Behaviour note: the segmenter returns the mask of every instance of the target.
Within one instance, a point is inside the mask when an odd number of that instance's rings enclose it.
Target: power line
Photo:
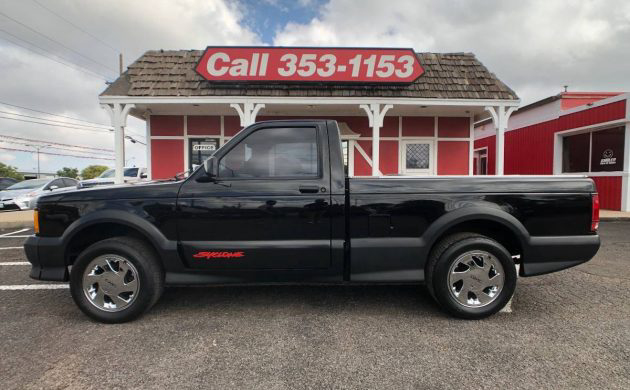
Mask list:
[[[51,149],[55,149],[72,152],[76,152],[82,155],[90,153],[96,153],[96,151],[85,151],[77,150],[76,148],[52,145],[33,145],[33,143],[21,141],[11,140],[7,140],[4,139],[0,140],[0,144],[5,143],[22,145],[35,148],[42,147],[46,147]],[[112,152],[98,152],[109,157],[114,157],[111,156]]]
[[[55,43],[80,56],[106,69],[108,69],[116,73],[118,73],[116,69],[111,68],[107,65],[106,65],[83,54],[60,42],[54,39],[49,37],[46,35],[27,25],[11,17],[0,11],[0,15],[1,15],[17,24],[18,24],[39,35],[50,41]]]
[[[134,138],[130,136],[125,136],[126,138],[130,140],[130,142],[134,143],[138,143],[142,145],[146,146],[146,143]]]
[[[108,133],[114,130],[105,130],[101,131],[92,129],[77,127],[63,125],[52,123],[41,122],[18,118],[13,118],[4,116],[0,116],[0,119],[4,119],[24,122],[28,123],[32,123],[45,125],[73,129],[103,133]],[[143,145],[147,144],[133,138],[134,143],[139,143]],[[128,139],[132,140],[133,137],[127,136]]]
[[[62,124],[66,125],[66,124],[84,127],[89,128],[93,128],[106,130],[111,131],[112,129],[111,127],[109,128],[98,126],[87,125],[71,123],[63,121],[56,120],[44,118],[41,117],[22,114],[19,114],[0,110],[0,113],[5,114],[18,116],[47,121],[49,122]]]
[[[30,123],[41,124],[51,126],[67,128],[80,130],[96,132],[101,133],[108,133],[114,130],[108,130],[110,131],[103,129],[102,131],[98,130],[85,128],[62,125],[51,123],[42,122],[23,119],[17,118],[13,118],[4,116],[0,116],[0,119],[4,119],[25,122]]]
[[[35,3],[49,12],[71,25],[78,30],[89,36],[100,43],[114,51],[114,52],[119,53],[120,51],[101,39],[85,30],[80,27],[56,12],[45,6],[36,0],[31,0]]]
[[[26,107],[8,103],[0,101],[0,104],[26,110],[45,114],[58,117],[64,118],[87,123],[106,127],[111,128],[111,126],[95,122],[93,122],[77,118],[72,117],[48,112]]]
[[[89,121],[72,117],[48,112],[22,106],[12,104],[0,101],[0,105],[1,104],[8,106],[22,109],[49,115],[64,118],[96,125],[105,127],[108,129],[112,129],[112,127],[104,124]],[[138,137],[146,138],[146,136],[142,134],[136,133],[131,131],[131,128],[126,130]]]
[[[85,151],[85,152],[78,150],[59,146],[49,145],[33,145],[30,143],[20,141],[0,140],[0,144],[14,144],[42,150],[42,148],[59,150],[65,152],[80,153],[76,156],[93,157],[95,155],[90,155],[86,153],[94,153],[96,152]],[[115,156],[104,154],[99,155],[108,157],[113,157]],[[1,148],[4,145],[0,145]]]
[[[99,160],[114,160],[114,158],[97,157],[91,156],[82,156],[69,154],[57,153],[41,151],[38,153],[43,154],[71,157],[80,158],[92,159]],[[23,149],[4,147],[0,147],[0,149],[14,151],[26,152],[31,153],[36,153],[36,151]]]
[[[6,41],[22,48],[49,59],[53,61],[68,67],[105,81],[108,81],[108,76],[103,75],[95,72],[83,67],[73,63],[70,61],[73,65],[67,63],[56,59],[36,51],[31,48],[27,47],[23,45],[10,40],[5,37],[0,37]],[[0,31],[5,33],[28,44],[38,48],[43,51],[53,54],[54,56],[58,56],[58,55],[40,47],[27,41],[21,39],[12,34],[7,32],[4,30],[0,30]]]
[[[27,141],[39,143],[53,144],[68,147],[72,147],[92,150],[97,151],[108,152],[112,153],[115,152],[111,149],[98,148],[81,145],[77,145],[61,143],[52,141],[41,140],[37,140],[21,137],[11,136],[0,134],[0,138],[5,138],[17,140],[22,141]],[[1,140],[0,140],[0,142],[6,142]]]

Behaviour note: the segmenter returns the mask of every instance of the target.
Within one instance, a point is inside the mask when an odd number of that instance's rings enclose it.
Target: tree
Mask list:
[[[0,162],[0,177],[5,177],[12,178],[18,180],[24,180],[24,176],[18,172],[16,167],[8,165],[5,164]]]
[[[99,165],[89,165],[81,171],[81,175],[82,179],[91,179],[96,177],[106,170],[109,169],[107,166]]]
[[[76,168],[63,167],[63,168],[57,171],[56,174],[59,177],[63,177],[74,178],[78,177],[79,173],[78,169]]]

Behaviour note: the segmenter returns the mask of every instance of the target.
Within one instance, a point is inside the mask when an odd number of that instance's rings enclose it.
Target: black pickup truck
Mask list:
[[[583,177],[520,176],[508,177],[375,177],[355,178],[346,176],[338,127],[334,120],[264,121],[243,129],[186,179],[74,191],[41,197],[34,218],[37,233],[25,242],[25,252],[32,265],[30,276],[38,280],[69,281],[75,303],[89,316],[104,323],[129,321],[149,309],[159,299],[165,285],[260,283],[425,283],[431,295],[452,315],[473,319],[488,316],[500,310],[512,298],[517,278],[517,263],[520,276],[532,276],[557,271],[590,260],[601,245],[597,231],[599,208],[593,180]]]

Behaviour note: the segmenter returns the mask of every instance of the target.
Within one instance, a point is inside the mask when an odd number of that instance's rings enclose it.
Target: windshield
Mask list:
[[[30,180],[26,180],[15,184],[7,188],[7,190],[14,190],[31,189],[35,189],[43,186],[51,180],[49,179],[32,179]]]
[[[105,171],[98,177],[101,178],[110,178],[114,177],[115,173],[115,169],[109,169]]]
[[[124,176],[127,177],[137,177],[139,168],[128,168],[124,169]]]
[[[125,168],[124,171],[124,176],[127,177],[137,177],[138,171],[139,168]],[[111,178],[115,177],[115,169],[110,169],[105,171],[98,177],[101,178]]]

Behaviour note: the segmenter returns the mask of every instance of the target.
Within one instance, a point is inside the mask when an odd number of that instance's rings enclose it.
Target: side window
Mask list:
[[[62,179],[64,184],[63,187],[73,187],[77,184],[75,180],[67,178],[63,178],[65,179]]]
[[[312,127],[304,128],[272,128],[259,130],[251,134],[219,160],[219,177],[255,178],[278,177],[318,177],[318,162],[317,129]]]
[[[51,187],[56,186],[59,188],[65,187],[64,186],[62,179],[54,179],[48,186],[48,188],[53,188]]]

